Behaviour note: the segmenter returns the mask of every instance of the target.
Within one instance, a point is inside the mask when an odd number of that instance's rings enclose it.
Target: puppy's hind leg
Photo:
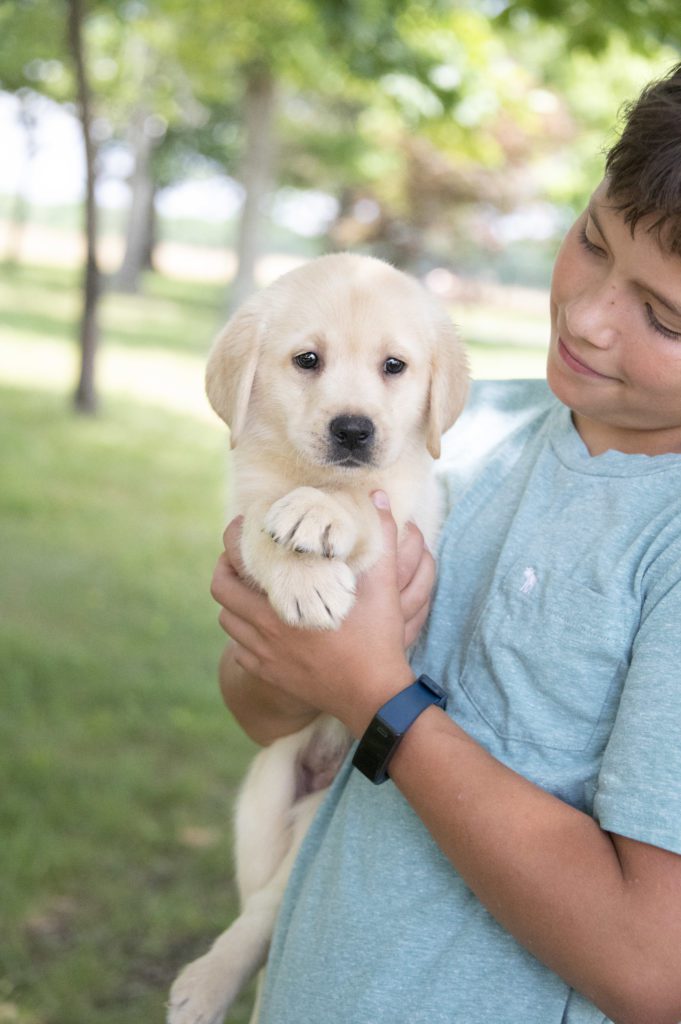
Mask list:
[[[257,978],[255,996],[249,1024],[258,1024],[260,1014],[262,994],[265,976],[265,971],[261,970]]]
[[[298,796],[297,765],[303,752],[318,728],[318,718],[303,730],[277,740],[259,752],[253,760],[240,790],[235,813],[235,847],[236,877],[241,907],[245,906],[250,895],[265,888],[284,859],[291,843],[292,816],[291,812]]]
[[[271,900],[268,893],[258,893],[253,896],[238,919],[215,942],[208,953],[186,966],[175,981],[171,989],[167,1017],[168,1024],[221,1024],[225,1015],[243,988],[266,960],[279,902]]]
[[[265,963],[276,919],[293,863],[308,827],[326,791],[321,790],[300,801],[293,810],[292,840],[290,848],[274,875],[264,888],[249,895],[240,916],[215,942],[208,953],[188,965],[180,974],[171,988],[166,1024],[221,1024],[226,1013],[244,986]]]

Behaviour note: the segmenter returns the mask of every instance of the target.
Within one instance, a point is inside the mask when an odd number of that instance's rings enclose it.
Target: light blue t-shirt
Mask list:
[[[439,546],[437,587],[428,627],[414,655],[414,669],[440,681],[450,691],[449,714],[492,755],[544,789],[596,818],[605,830],[681,853],[681,455],[651,457],[610,452],[591,458],[573,426],[569,410],[552,397],[543,381],[476,384],[467,411],[447,438],[443,458],[443,483],[450,507]],[[259,1024],[603,1024],[604,1015],[522,948],[482,906],[449,863],[404,798],[390,782],[376,788],[346,763],[314,822],[294,869],[271,951]]]

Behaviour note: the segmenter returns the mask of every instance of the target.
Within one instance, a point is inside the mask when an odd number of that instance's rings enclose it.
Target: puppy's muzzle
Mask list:
[[[335,463],[352,465],[365,464],[371,461],[375,435],[375,426],[371,419],[362,416],[352,415],[341,415],[333,419],[329,425],[330,451],[331,460]]]

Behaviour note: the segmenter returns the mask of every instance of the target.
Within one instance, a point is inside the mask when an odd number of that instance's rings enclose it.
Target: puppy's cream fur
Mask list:
[[[368,569],[381,554],[380,524],[369,494],[377,488],[387,492],[398,527],[412,519],[432,544],[439,516],[430,466],[439,453],[441,435],[454,421],[466,401],[468,378],[464,351],[448,315],[415,280],[374,258],[340,254],[322,257],[286,275],[247,302],[228,323],[210,352],[206,377],[209,400],[230,428],[233,451],[234,514],[243,513],[242,554],[247,571],[285,621],[304,628],[337,628],[353,604],[356,575]],[[311,820],[351,741],[344,727],[327,716],[320,716],[311,726],[270,746],[257,755],[242,789],[236,812],[236,863],[242,913],[205,956],[186,967],[172,987],[168,1024],[218,1024],[245,982],[265,963],[271,934],[292,863]],[[332,423],[348,416],[370,421],[374,435],[356,451],[334,442]],[[303,369],[295,358],[313,352],[318,365]],[[405,364],[401,373],[388,374],[389,359]]]

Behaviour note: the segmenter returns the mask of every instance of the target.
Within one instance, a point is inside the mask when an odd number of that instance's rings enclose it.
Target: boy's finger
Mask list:
[[[382,527],[385,541],[389,550],[396,550],[397,542],[397,527],[391,511],[388,495],[383,490],[378,490],[371,493],[371,498],[374,505],[377,510]]]
[[[244,577],[247,575],[241,554],[241,536],[243,521],[243,516],[238,516],[229,523],[223,534],[223,541],[226,553],[233,568],[239,576]]]
[[[424,549],[419,564],[410,581],[400,592],[400,602],[405,621],[408,621],[419,613],[421,609],[429,605],[431,593],[433,589],[436,574],[434,560],[428,551]]]
[[[383,575],[381,568],[389,572],[391,580],[396,581],[397,577],[397,527],[391,512],[388,496],[382,491],[376,491],[371,494],[371,498],[379,516],[383,537],[383,554],[376,568],[379,575]]]
[[[400,591],[403,591],[413,578],[418,569],[426,548],[422,533],[413,523],[408,522],[399,537],[398,544],[398,584]]]

